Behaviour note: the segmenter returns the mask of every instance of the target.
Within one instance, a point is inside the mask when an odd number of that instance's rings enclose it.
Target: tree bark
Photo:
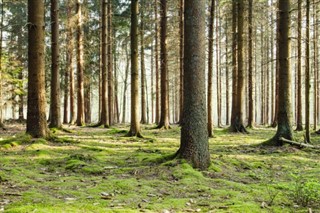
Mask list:
[[[51,44],[52,42],[51,49],[52,49],[51,56],[51,105],[50,103],[51,118],[49,127],[52,128],[62,128],[60,107],[61,107],[60,89],[59,58],[59,4],[57,0],[51,0]]]
[[[213,32],[215,4],[215,0],[211,0],[210,11],[209,25],[208,46],[208,84],[207,101],[208,121],[208,126],[207,124],[208,131],[208,135],[209,137],[213,137],[213,117],[212,113],[213,109],[212,104],[213,106],[212,100],[213,80]]]
[[[313,28],[314,34],[313,42],[314,50],[313,60],[314,66],[314,111],[313,118],[314,130],[318,129],[317,128],[318,120],[318,103],[319,105],[318,98],[318,82],[319,84],[318,77],[318,69],[319,71],[318,64],[318,48],[317,44],[318,34],[318,27],[315,23]],[[317,9],[315,0],[313,0],[313,22],[316,23],[318,19],[317,13]]]
[[[158,17],[158,0],[155,0],[155,40],[155,63],[156,87],[156,101],[155,106],[155,123],[158,124],[159,124],[160,120],[160,97],[159,72],[159,36]]]
[[[306,143],[310,143],[310,86],[311,88],[310,79],[310,59],[309,61],[310,55],[310,47],[309,43],[310,39],[310,0],[306,0],[306,35],[305,58],[305,104],[306,108],[305,121],[305,127],[306,131],[305,136],[305,141]]]
[[[130,34],[131,42],[131,120],[130,129],[127,135],[128,136],[135,136],[142,137],[141,132],[140,126],[140,122],[138,117],[139,113],[139,84],[138,61],[138,0],[131,0],[131,30]]]
[[[248,122],[248,126],[249,128],[253,128],[254,126],[254,100],[253,87],[254,83],[253,66],[253,20],[252,22],[253,16],[253,0],[249,0],[249,4],[248,13],[249,11],[248,24],[248,72],[249,80],[248,78],[249,98],[248,97],[249,104],[249,109]]]
[[[302,67],[301,63],[302,51],[302,27],[302,13],[301,8],[302,0],[298,0],[298,60],[298,83],[297,87],[298,91],[297,116],[297,126],[296,131],[301,131],[303,130],[302,117]]]
[[[292,135],[291,119],[292,115],[291,108],[291,73],[289,59],[289,45],[290,47],[289,38],[290,33],[289,28],[290,17],[289,13],[290,7],[290,0],[280,0],[278,3],[279,19],[277,29],[278,34],[277,39],[279,50],[279,84],[278,119],[278,126],[276,135],[270,140],[265,143],[267,145],[275,145],[279,146],[283,145],[283,141],[279,138],[284,138],[292,141],[293,133]]]
[[[82,126],[85,124],[85,120],[84,99],[84,72],[83,67],[84,69],[83,50],[83,29],[82,10],[80,1],[78,0],[77,5],[77,37],[77,67],[77,85],[78,83],[77,98],[77,126]]]
[[[145,81],[146,83],[145,63],[144,44],[144,10],[145,4],[143,0],[141,0],[140,19],[140,57],[141,81],[141,122],[142,124],[146,124],[147,123],[146,114],[146,88]]]
[[[44,49],[45,45],[44,40],[45,36],[44,11],[44,3],[37,0],[28,0],[28,68],[28,100],[27,121],[27,125],[26,132],[32,136],[36,138],[41,137],[48,137],[49,133],[46,120],[46,105],[45,82],[45,56]]]
[[[181,139],[180,148],[178,152],[178,157],[184,158],[193,165],[194,168],[205,169],[210,165],[210,157],[208,140],[207,121],[205,87],[203,83],[205,80],[205,16],[205,0],[189,0],[185,2],[185,27],[184,31],[185,36],[184,65],[184,107],[181,134]]]
[[[161,94],[160,117],[160,121],[157,128],[160,128],[169,129],[169,99],[168,79],[167,48],[167,0],[161,0],[160,3],[160,9],[161,7],[160,14],[161,19],[160,22],[160,46],[161,48],[160,53],[161,65],[160,63],[161,73]]]
[[[107,52],[108,58],[107,62],[108,66],[108,109],[109,125],[113,125],[114,123],[114,85],[113,66],[113,57],[112,44],[113,40],[112,35],[113,28],[112,23],[112,1],[108,0],[108,3],[107,10],[108,8],[107,23],[108,34],[107,39]]]
[[[1,7],[1,13],[0,30],[0,128],[4,129],[5,128],[4,124],[3,111],[3,97],[2,80],[2,71],[3,73],[2,66],[2,50],[3,32],[4,14],[4,5],[2,2]]]
[[[180,60],[180,79],[179,102],[179,122],[180,124],[182,119],[183,105],[183,94],[184,92],[183,87],[184,65],[184,1],[186,0],[180,0],[179,3],[179,29],[180,35],[179,42],[180,46],[179,50]]]

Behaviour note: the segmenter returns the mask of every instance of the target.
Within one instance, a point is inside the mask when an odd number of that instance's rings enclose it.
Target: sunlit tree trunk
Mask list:
[[[45,74],[45,63],[44,42],[45,36],[44,25],[45,27],[44,18],[44,3],[37,0],[28,0],[28,100],[27,121],[27,125],[26,132],[33,137],[47,137],[49,133],[46,120],[46,109]]]
[[[141,133],[139,115],[139,83],[138,60],[138,0],[131,0],[131,29],[130,33],[131,41],[131,120],[130,129],[127,135],[128,136],[135,136],[142,137]]]
[[[205,48],[206,44],[205,40],[205,0],[189,0],[185,2],[185,31],[184,72],[184,107],[181,134],[181,141],[180,148],[178,152],[178,157],[184,158],[196,168],[205,169],[210,165],[210,157],[208,141],[206,104],[205,87],[203,83],[205,80]]]
[[[85,120],[84,99],[84,71],[83,48],[83,26],[81,2],[78,0],[77,5],[77,33],[76,37],[77,47],[77,86],[78,84],[77,93],[77,126],[82,126],[85,124]]]

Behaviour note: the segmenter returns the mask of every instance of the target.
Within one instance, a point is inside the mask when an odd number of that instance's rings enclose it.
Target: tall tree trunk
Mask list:
[[[254,126],[254,100],[253,87],[254,83],[253,66],[253,21],[252,23],[253,15],[253,0],[249,0],[249,6],[248,10],[249,14],[248,21],[248,47],[248,72],[249,80],[248,78],[249,98],[249,109],[248,122],[248,126],[249,128],[253,128]]]
[[[228,27],[228,20],[225,20],[226,25],[225,26],[225,30],[226,46],[225,44],[226,50],[226,82],[226,97],[225,95],[226,103],[226,125],[229,125],[230,120],[229,116],[230,112],[229,114],[230,109],[229,105],[229,55],[228,44],[229,40]]]
[[[180,79],[179,102],[179,115],[180,113],[179,119],[179,123],[181,123],[183,111],[183,94],[184,92],[183,87],[184,65],[184,1],[186,0],[180,0],[179,3],[179,29],[180,35],[179,42],[180,46],[179,50],[180,60]]]
[[[141,44],[140,51],[140,59],[141,65],[140,63],[141,75],[141,123],[143,124],[147,123],[146,114],[146,88],[145,81],[146,83],[145,64],[144,44],[144,10],[145,4],[143,0],[141,0],[140,19],[140,46]]]
[[[155,123],[159,124],[160,120],[160,98],[159,73],[159,49],[158,51],[159,43],[158,39],[159,35],[158,18],[158,0],[155,0],[155,66],[156,72],[155,70],[156,80],[156,105],[155,109],[156,113],[155,118]]]
[[[78,86],[77,91],[77,126],[82,126],[85,124],[85,120],[84,99],[84,73],[83,66],[84,68],[83,53],[83,26],[81,2],[78,0],[77,5],[77,37],[77,82]]]
[[[317,120],[318,114],[318,103],[319,105],[318,98],[318,75],[318,48],[317,44],[318,32],[318,27],[315,23],[313,28],[314,34],[313,42],[314,50],[313,60],[314,66],[314,112],[313,116],[314,130],[316,130],[317,129],[318,119]],[[318,19],[317,13],[317,9],[315,0],[313,0],[313,22],[316,23]]]
[[[4,5],[2,1],[1,8],[1,13],[0,30],[0,128],[5,129],[4,124],[3,119],[4,121],[3,114],[3,97],[2,80],[2,71],[3,73],[2,66],[2,50],[3,32],[4,14]]]
[[[76,120],[76,116],[75,99],[75,82],[73,66],[73,53],[74,45],[72,19],[72,15],[71,13],[73,5],[70,0],[68,0],[67,17],[68,15],[68,27],[67,38],[68,42],[67,46],[68,62],[67,60],[68,65],[69,79],[70,101],[70,123],[71,125],[75,124]]]
[[[218,127],[221,127],[221,113],[222,109],[221,98],[221,73],[220,60],[221,56],[220,53],[221,53],[219,45],[219,41],[220,37],[219,38],[219,33],[221,33],[221,30],[219,30],[219,23],[218,18],[219,20],[219,14],[218,1],[216,1],[217,5],[216,6],[216,75],[217,93],[217,115]]]
[[[205,0],[189,0],[185,2],[185,41],[184,74],[184,107],[181,134],[181,139],[180,148],[178,152],[178,156],[185,159],[192,164],[194,168],[206,169],[210,164],[210,157],[208,140],[207,121],[205,87],[203,83],[205,80],[205,27]]]
[[[69,88],[69,76],[68,63],[65,68],[64,75],[64,86],[65,84],[64,91],[64,99],[63,116],[63,123],[66,124],[68,123],[68,104]],[[69,58],[68,49],[66,52],[66,61],[67,63],[69,62]]]
[[[85,106],[85,123],[90,124],[91,122],[91,81],[90,76],[86,76],[84,84],[85,86],[84,94],[85,94],[84,104]]]
[[[310,37],[310,0],[306,0],[306,37],[305,56],[305,104],[306,108],[305,120],[305,130],[306,128],[305,142],[310,143],[310,86],[311,88],[310,79],[310,59],[309,61],[310,55],[310,43],[309,45]]]
[[[107,69],[107,64],[108,60],[107,51],[108,47],[107,40],[108,33],[107,22],[108,16],[107,18],[108,12],[108,5],[107,0],[102,0],[102,36],[102,43],[101,52],[102,50],[101,57],[101,61],[102,65],[101,70],[102,74],[101,82],[102,80],[101,99],[102,97],[101,104],[101,105],[100,125],[102,125],[105,127],[109,127],[108,103],[108,79],[107,74],[108,76]]]
[[[161,112],[160,121],[158,127],[159,128],[169,129],[169,93],[168,84],[167,53],[167,0],[160,0],[160,9],[161,7],[160,14],[161,19],[160,24],[160,45],[161,49],[160,51],[161,67],[160,65],[161,71],[161,101],[160,114]]]
[[[154,121],[154,113],[155,115],[154,111],[155,109],[154,100],[154,74],[155,76],[154,69],[154,52],[153,43],[151,46],[151,55],[150,59],[151,69],[151,122],[153,125]]]
[[[114,55],[113,59],[114,71],[114,121],[117,125],[120,121],[120,114],[119,105],[118,88],[118,67],[117,69],[118,64],[117,59],[118,61],[117,46],[115,39],[113,39],[113,49]],[[116,30],[114,30],[113,33],[113,38],[115,38],[116,34]]]
[[[237,94],[236,98],[237,98],[234,116],[231,122],[231,131],[234,132],[247,132],[243,124],[243,115],[244,109],[243,105],[244,91],[244,77],[243,54],[243,29],[244,11],[243,9],[244,5],[243,0],[238,0],[238,12],[237,16],[238,22],[237,20],[238,31],[237,42],[238,46],[237,57],[238,66],[237,73]]]
[[[141,133],[139,117],[139,82],[138,59],[138,0],[131,0],[131,30],[130,34],[131,40],[131,120],[130,129],[127,135],[128,136],[135,136],[142,137]]]
[[[44,50],[45,45],[44,40],[45,36],[44,27],[44,3],[37,0],[28,0],[28,68],[28,100],[27,121],[27,125],[26,132],[33,137],[47,137],[49,133],[46,120],[46,106],[45,83],[45,55]]]
[[[114,123],[114,88],[113,69],[113,60],[112,43],[113,37],[112,39],[113,32],[112,34],[113,29],[112,22],[112,1],[110,0],[108,0],[108,15],[107,22],[108,22],[107,26],[108,30],[107,43],[107,48],[108,62],[107,60],[108,68],[108,101],[109,121],[109,125],[113,125]]]
[[[57,0],[51,0],[51,43],[52,41],[51,50],[52,48],[51,57],[51,101],[50,108],[51,114],[50,127],[53,128],[60,128],[62,127],[61,120],[61,112],[60,108],[61,103],[60,92],[60,86],[59,63],[59,4]]]
[[[297,87],[298,91],[298,95],[297,112],[297,126],[296,131],[301,131],[303,130],[302,117],[302,70],[301,61],[302,53],[301,55],[302,49],[302,13],[301,8],[302,0],[298,0],[298,66],[298,83]]]
[[[207,100],[208,122],[207,129],[208,127],[208,135],[209,137],[213,137],[213,117],[212,113],[213,109],[212,104],[213,106],[212,100],[213,80],[213,32],[215,4],[215,0],[211,0],[210,11],[209,25],[208,46],[208,90],[207,94],[208,94]]]
[[[270,140],[265,143],[271,145],[283,145],[283,141],[279,138],[284,138],[292,141],[293,133],[292,135],[291,118],[292,114],[291,109],[291,73],[289,59],[289,41],[290,37],[289,28],[290,17],[289,13],[290,9],[290,0],[280,0],[278,3],[279,18],[278,22],[277,31],[278,35],[277,36],[279,51],[279,85],[278,116],[278,126],[276,135]]]

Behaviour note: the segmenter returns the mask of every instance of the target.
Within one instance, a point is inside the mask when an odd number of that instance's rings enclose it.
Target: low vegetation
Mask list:
[[[249,134],[232,134],[223,129],[215,129],[215,137],[209,140],[212,164],[208,170],[202,172],[194,169],[185,162],[178,160],[166,160],[179,148],[179,127],[174,126],[169,130],[157,130],[145,125],[143,129],[144,138],[132,138],[124,137],[128,126],[118,126],[113,129],[74,127],[69,132],[56,130],[54,134],[62,139],[58,141],[32,140],[22,132],[11,135],[3,133],[0,142],[0,211],[9,212],[124,212],[276,212],[320,212],[320,150],[302,149],[288,145],[281,147],[262,147],[258,145],[273,136],[275,129],[252,129]],[[319,136],[311,135],[314,142],[319,141]],[[297,140],[303,140],[302,135],[297,135]]]

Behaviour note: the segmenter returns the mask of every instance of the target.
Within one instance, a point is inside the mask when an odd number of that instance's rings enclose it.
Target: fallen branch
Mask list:
[[[320,149],[320,146],[315,146],[310,144],[302,143],[301,143],[294,141],[289,140],[282,137],[279,139],[279,140],[289,144],[294,145],[305,148],[311,148]]]

